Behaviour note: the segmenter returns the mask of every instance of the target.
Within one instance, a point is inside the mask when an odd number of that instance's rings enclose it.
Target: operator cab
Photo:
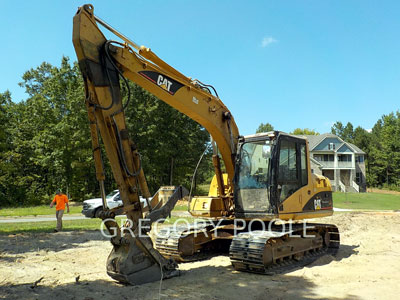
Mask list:
[[[307,163],[307,152],[306,139],[276,131],[268,132],[239,138],[235,170],[234,186],[235,186],[235,216],[247,218],[264,217],[278,214],[284,208],[284,201],[308,184],[309,178]]]

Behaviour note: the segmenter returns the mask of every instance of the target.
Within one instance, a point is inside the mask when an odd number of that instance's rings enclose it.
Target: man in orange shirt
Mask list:
[[[65,208],[65,204],[67,207],[67,213],[69,213],[69,209],[68,198],[65,194],[62,194],[60,190],[57,190],[57,192],[50,205],[50,208],[52,208],[55,202],[56,204],[56,210],[57,226],[54,232],[57,232],[62,230],[62,219]]]

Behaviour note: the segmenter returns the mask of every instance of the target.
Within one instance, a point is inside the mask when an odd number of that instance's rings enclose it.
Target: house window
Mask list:
[[[334,161],[334,155],[330,154],[324,154],[323,157],[323,161],[327,162],[328,161]]]
[[[361,184],[362,182],[362,173],[360,172],[356,172],[356,182],[357,184]]]
[[[338,156],[338,160],[344,162],[351,162],[352,160],[352,155],[343,154]]]
[[[355,159],[357,160],[355,161],[361,163],[364,162],[364,156],[362,155],[357,155]]]
[[[318,161],[323,161],[323,155],[319,154],[315,154],[314,153],[313,158]]]
[[[328,149],[331,150],[335,150],[335,144],[333,143],[329,143]]]

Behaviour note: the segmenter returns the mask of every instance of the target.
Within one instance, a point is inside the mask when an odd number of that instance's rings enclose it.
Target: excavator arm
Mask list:
[[[139,47],[136,43],[131,41],[95,16],[91,5],[86,5],[80,8],[74,19],[73,39],[81,70],[87,74],[86,78],[95,89],[100,90],[96,93],[106,105],[110,105],[113,99],[111,94],[112,90],[116,93],[119,88],[118,73],[139,85],[163,101],[202,125],[210,134],[216,143],[224,161],[229,180],[232,181],[234,174],[234,160],[239,132],[236,124],[228,109],[219,98],[211,94],[212,87],[187,77],[163,61],[150,49],[143,46]],[[124,40],[124,44],[112,41],[107,41],[98,26],[98,22],[103,25]],[[115,79],[114,88],[110,89],[110,79]],[[112,95],[115,99],[120,95]]]
[[[238,135],[238,129],[229,111],[217,96],[212,94],[213,88],[185,76],[160,59],[148,48],[138,46],[95,16],[92,4],[80,7],[73,20],[73,42],[85,84],[86,96],[86,104],[90,125],[97,178],[100,183],[104,211],[101,216],[110,233],[115,233],[111,241],[114,247],[107,261],[107,273],[116,280],[133,284],[139,284],[177,275],[175,262],[164,258],[154,248],[151,240],[146,233],[150,228],[144,229],[139,225],[143,220],[145,210],[140,203],[139,194],[148,200],[148,220],[154,221],[155,216],[164,216],[172,210],[177,198],[172,197],[161,209],[156,196],[149,201],[150,195],[141,164],[140,156],[136,146],[129,136],[125,121],[124,109],[127,103],[123,104],[120,89],[120,79],[128,78],[174,108],[196,121],[208,131],[217,145],[224,162],[228,176],[228,185],[232,186],[234,174],[234,160]],[[129,232],[125,226],[119,228],[114,218],[115,211],[107,209],[104,188],[104,172],[101,157],[99,135],[100,135],[123,201],[123,210],[129,221]],[[225,187],[218,157],[214,155],[213,159],[217,177],[219,194],[224,197]],[[110,30],[122,39],[124,43],[107,40],[99,28],[98,23]],[[232,196],[224,198],[229,200]]]

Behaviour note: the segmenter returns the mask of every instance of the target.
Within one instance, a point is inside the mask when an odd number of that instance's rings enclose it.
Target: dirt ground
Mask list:
[[[127,286],[116,283],[105,273],[105,261],[111,249],[111,244],[97,232],[67,232],[52,234],[24,234],[5,236],[0,236],[0,299],[133,299],[317,299],[398,299],[400,282],[400,213],[339,213],[332,217],[317,220],[338,225],[341,232],[342,245],[336,257],[329,256],[321,258],[306,267],[284,274],[269,276],[237,272],[232,269],[228,257],[219,256],[200,262],[180,264],[181,276],[163,281],[159,295],[160,283],[156,282],[139,286]],[[34,281],[44,278],[34,288]]]

